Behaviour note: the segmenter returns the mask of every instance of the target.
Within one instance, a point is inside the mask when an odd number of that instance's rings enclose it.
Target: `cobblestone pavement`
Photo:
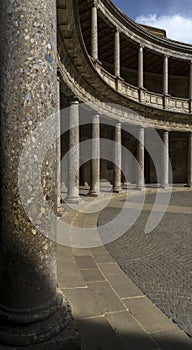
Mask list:
[[[125,234],[115,241],[107,245],[106,248],[126,273],[135,283],[165,314],[182,328],[188,335],[192,336],[192,232],[192,210],[190,210],[192,202],[192,191],[185,189],[182,191],[173,191],[170,203],[172,210],[168,209],[159,225],[149,234],[144,234],[144,228],[150,212],[149,209],[144,209],[136,222]],[[112,220],[118,214],[123,203],[123,197],[114,199],[107,208],[105,208],[99,216],[98,226],[102,225]],[[155,193],[147,193],[145,203],[153,203],[155,198]],[[128,198],[127,202],[133,202],[135,197],[133,195]],[[139,197],[137,194],[137,202]],[[172,209],[175,208],[175,213]]]

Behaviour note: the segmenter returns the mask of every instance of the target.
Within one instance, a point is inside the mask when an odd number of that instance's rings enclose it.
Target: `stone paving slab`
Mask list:
[[[173,330],[162,331],[164,332],[159,332],[152,334],[153,338],[159,345],[163,350],[191,350],[192,348],[192,343],[190,338],[181,330],[175,329],[171,329]]]
[[[123,272],[120,268],[118,264],[115,262],[107,262],[102,263],[97,263],[97,264],[99,268],[106,277],[112,275],[117,275],[123,273]]]
[[[105,279],[104,277],[98,269],[99,268],[93,268],[89,269],[82,269],[80,270],[83,277],[85,281],[89,282],[93,282],[93,281],[97,282],[104,281]]]
[[[118,311],[125,310],[126,308],[125,307],[118,296],[110,286],[107,281],[103,282],[95,282],[89,283],[89,290],[90,290],[98,305],[98,307],[101,311],[102,315],[104,313]]]
[[[115,350],[119,349],[120,350],[124,350],[121,346],[120,342],[109,323],[104,317],[100,317],[98,318],[94,318],[86,320],[81,320],[76,323],[81,335],[82,339],[82,350]]]
[[[164,331],[166,330],[173,329],[177,328],[177,326],[168,319],[147,297],[142,297],[144,298],[138,298],[124,299],[124,302],[131,314],[142,324],[144,328],[148,333]]]
[[[141,327],[128,311],[122,311],[124,312],[112,313],[106,315],[106,318],[115,332],[118,336],[122,343],[124,349],[145,350],[152,350],[157,349],[157,345],[156,343]]]
[[[88,249],[58,249],[58,259],[59,263],[58,276],[62,290],[70,302],[77,326],[80,331],[82,342],[82,350],[116,350],[192,350],[192,340],[170,320],[148,299],[125,273],[121,269],[104,247],[104,246]],[[71,286],[72,279],[81,280],[82,285]],[[80,224],[86,228],[86,214],[83,221],[82,214]],[[78,215],[74,215],[73,224],[78,225]]]
[[[123,273],[121,273],[117,275],[108,275],[107,278],[110,284],[114,289],[121,299],[124,298],[136,296],[142,296],[143,294],[143,292],[122,272]]]
[[[66,297],[69,301],[72,308],[72,311],[74,318],[78,320],[81,319],[99,316],[101,315],[101,312],[99,308],[98,309],[98,304],[96,300],[94,299],[92,294],[89,288],[78,288],[72,289],[63,289],[62,290]]]

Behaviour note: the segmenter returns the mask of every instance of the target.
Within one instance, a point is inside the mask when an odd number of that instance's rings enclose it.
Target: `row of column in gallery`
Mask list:
[[[92,1],[91,16],[91,55],[94,62],[99,61],[99,49],[98,26],[98,6],[97,1]],[[121,32],[119,28],[115,28],[114,41],[114,64],[113,73],[116,78],[120,77],[121,73]],[[138,88],[143,89],[145,88],[144,83],[144,52],[145,48],[142,43],[138,45],[138,69],[137,84]],[[169,54],[165,53],[163,60],[163,84],[162,93],[165,97],[169,95]],[[190,67],[189,72],[189,97],[190,102],[192,99],[192,61],[187,61],[186,59],[186,64],[189,64]],[[155,55],[155,50],[154,53]]]
[[[165,188],[169,186],[171,167],[169,156],[169,131],[165,130],[161,130],[161,139],[159,136],[159,147],[157,143],[149,149],[149,142],[147,137],[145,137],[147,129],[142,126],[138,126],[136,138],[137,138],[137,162],[138,164],[136,178],[136,188],[141,190],[145,188],[144,170],[145,168],[145,148],[147,149],[154,162],[156,168],[156,172],[160,174],[158,177],[158,183],[160,183],[160,187]],[[69,142],[68,165],[67,196],[66,200],[71,203],[79,201],[79,172],[80,165],[79,161],[80,157],[79,119],[79,103],[78,98],[70,102],[69,117]],[[90,171],[91,175],[90,180],[90,185],[89,196],[100,196],[100,164],[101,154],[100,131],[100,115],[93,113],[92,120],[91,161],[91,167]],[[124,168],[122,162],[122,125],[118,120],[114,127],[115,131],[114,135],[113,152],[113,192],[118,193],[122,192],[122,173]],[[187,169],[188,173],[188,186],[192,187],[192,132],[188,132],[188,165]],[[157,134],[154,130],[153,134]]]

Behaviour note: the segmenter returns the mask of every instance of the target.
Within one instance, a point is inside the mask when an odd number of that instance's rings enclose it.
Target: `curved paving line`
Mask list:
[[[109,325],[111,330],[117,335],[118,331],[121,333],[122,319],[125,321],[122,323],[128,327],[127,331],[129,335],[130,329],[134,332],[142,335],[150,342],[149,349],[162,349],[160,339],[166,334],[177,339],[186,345],[185,349],[190,349],[192,345],[190,338],[176,325],[160,310],[149,299],[121,269],[118,264],[104,246],[82,249],[70,248],[69,259],[65,259],[65,266],[66,270],[69,263],[73,262],[73,275],[77,277],[77,281],[73,286],[67,285],[67,278],[71,277],[66,275],[65,280],[61,287],[71,304],[77,324],[81,325],[81,320],[96,320],[100,321],[104,319]],[[69,222],[71,219],[71,229],[79,227],[88,229],[97,226],[98,222],[99,212],[92,214],[75,213],[69,210],[64,216]],[[125,195],[123,194],[119,195],[115,194],[112,200],[115,204]],[[93,205],[92,201],[83,204],[84,209]],[[99,198],[96,205],[107,199],[105,198]],[[83,306],[83,300],[89,304],[89,308]]]

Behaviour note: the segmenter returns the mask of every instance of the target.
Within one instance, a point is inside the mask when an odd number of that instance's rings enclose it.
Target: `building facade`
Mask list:
[[[61,109],[68,107],[74,109],[74,104],[81,106],[83,102],[91,107],[88,124],[80,127],[78,131],[77,139],[79,143],[91,138],[95,128],[94,115],[98,114],[100,119],[99,137],[115,140],[116,128],[122,128],[121,135],[121,143],[137,160],[145,177],[141,180],[130,162],[128,162],[120,155],[122,167],[126,175],[121,172],[121,183],[126,182],[134,183],[139,188],[151,183],[164,187],[170,184],[184,184],[191,186],[192,173],[191,166],[191,140],[192,62],[192,49],[191,45],[186,44],[167,39],[165,31],[147,27],[137,24],[127,17],[108,0],[100,1],[94,1],[82,0],[65,2],[61,0],[57,5],[58,27],[58,67],[60,79],[61,101]],[[161,176],[157,180],[157,172],[154,166],[154,161],[145,146],[145,138],[150,139],[147,135],[150,129],[155,129],[164,144],[159,161],[161,165]],[[99,170],[96,175],[102,179],[108,179],[116,190],[115,173],[116,166],[112,166],[109,161],[104,160],[101,155]],[[93,161],[82,164],[76,175],[74,171],[69,172],[82,184],[87,181],[91,187],[92,169]],[[67,141],[61,141],[62,156],[69,150]],[[67,174],[61,173],[62,181],[66,182],[71,181]],[[78,117],[81,125],[81,113],[79,108]],[[106,118],[110,119],[110,125],[107,126]],[[76,156],[81,159],[84,155],[80,153]],[[172,176],[170,176],[170,166],[172,171]],[[151,138],[151,147],[154,143]]]
[[[1,162],[1,223],[0,266],[0,349],[26,348],[35,349],[80,349],[79,338],[75,331],[69,305],[58,288],[56,273],[55,230],[52,220],[52,213],[56,213],[60,201],[59,194],[60,181],[67,185],[67,200],[73,203],[79,201],[79,185],[88,182],[90,188],[89,195],[96,196],[100,194],[99,180],[104,178],[111,182],[114,192],[120,192],[124,182],[134,183],[138,189],[143,189],[146,183],[154,183],[165,188],[172,182],[192,185],[192,46],[166,39],[165,33],[140,26],[127,17],[112,4],[111,0],[23,0],[22,5],[16,0],[2,0],[0,6],[1,58],[0,62]],[[46,130],[44,139],[32,137],[27,149],[28,158],[27,163],[23,161],[23,149],[26,142],[38,125],[42,125],[52,115],[61,110],[65,110],[54,122],[51,129]],[[44,163],[41,182],[42,190],[30,185],[40,172],[38,157],[47,140],[58,133],[57,127],[60,123],[61,137],[56,143],[52,142]],[[115,141],[113,150],[109,148],[109,154],[103,154],[101,139]],[[25,183],[26,205],[31,215],[27,215],[21,200],[21,183]],[[92,140],[87,159],[79,144],[85,140]],[[121,145],[137,160],[139,166],[133,169],[132,157],[128,161]],[[66,165],[60,172],[60,161],[70,150]],[[154,141],[154,129],[163,143],[159,149]],[[30,219],[34,214],[38,218],[35,226]],[[38,228],[41,223],[45,224],[43,234]],[[45,235],[47,231],[51,233],[51,239]],[[173,180],[170,176],[170,167],[173,172]],[[159,166],[160,176],[157,170]]]

